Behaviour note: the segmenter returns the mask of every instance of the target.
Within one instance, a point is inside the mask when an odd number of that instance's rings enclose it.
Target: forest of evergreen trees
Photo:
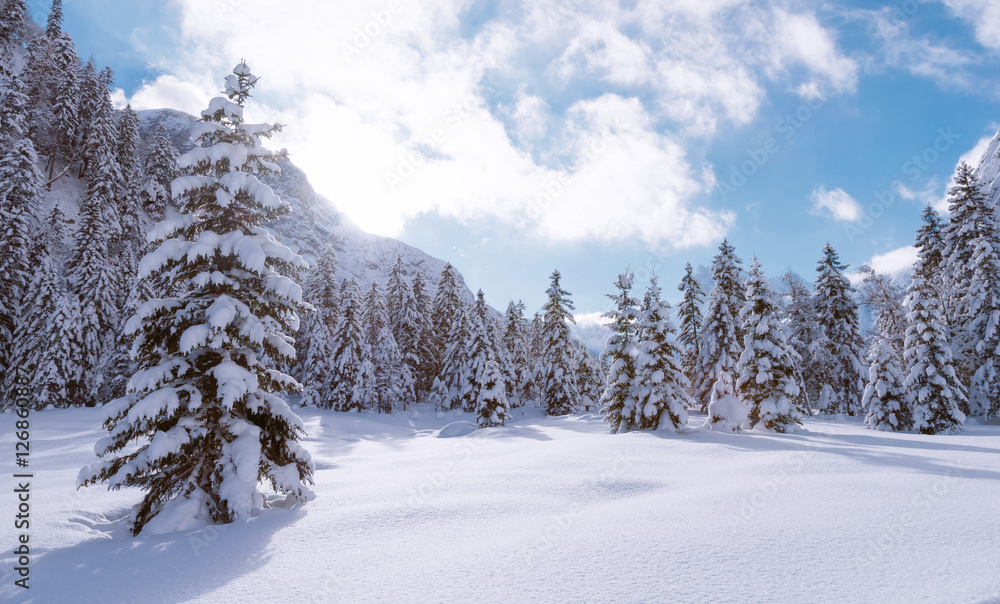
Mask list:
[[[15,377],[28,375],[34,408],[104,405],[109,436],[97,447],[103,459],[81,473],[81,482],[143,487],[148,492],[134,523],[137,532],[181,494],[198,501],[215,521],[229,521],[259,507],[258,479],[296,499],[308,499],[312,464],[298,441],[304,431],[288,402],[340,411],[397,412],[417,402],[475,413],[480,428],[503,425],[518,405],[538,406],[551,415],[600,410],[613,432],[684,428],[691,409],[707,413],[709,428],[737,431],[758,426],[784,433],[815,413],[861,415],[870,429],[945,433],[959,430],[969,415],[991,420],[1000,416],[1000,229],[994,206],[970,166],[959,165],[946,223],[928,206],[915,240],[919,256],[907,286],[863,266],[864,282],[854,289],[833,246],[824,246],[812,288],[795,273],[785,273],[776,292],[755,257],[745,272],[733,246],[723,240],[711,268],[713,285],[707,295],[687,264],[675,323],[656,277],[639,300],[629,272],[617,276],[608,321],[612,334],[600,356],[591,354],[570,332],[574,306],[557,270],[552,273],[544,307],[529,320],[524,303],[511,301],[503,315],[489,307],[482,292],[467,302],[457,272],[449,263],[440,275],[410,274],[399,258],[381,288],[338,275],[338,258],[330,246],[311,268],[265,227],[290,210],[260,179],[284,158],[262,146],[281,126],[243,122],[243,108],[258,80],[242,62],[225,80],[226,95],[212,100],[193,131],[197,146],[180,156],[162,127],[142,141],[139,118],[129,107],[116,111],[111,100],[112,71],[78,59],[71,36],[62,31],[61,0],[55,0],[44,31],[29,20],[25,0],[1,0],[0,5],[0,276],[0,369],[5,377],[3,409],[10,409]],[[70,204],[52,192],[61,180],[80,183],[79,197]],[[873,328],[862,333],[861,306],[871,311]],[[146,443],[126,455],[127,444]]]

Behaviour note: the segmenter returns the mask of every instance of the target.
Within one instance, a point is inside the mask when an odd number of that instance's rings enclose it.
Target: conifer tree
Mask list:
[[[909,323],[906,334],[904,357],[906,376],[903,387],[906,392],[910,393],[913,428],[925,434],[950,433],[958,431],[964,426],[965,416],[960,407],[967,399],[965,389],[958,379],[951,349],[939,304],[934,298],[933,291],[921,277],[915,277],[908,290],[905,304],[908,312],[907,318]]]
[[[0,107],[0,145],[5,149],[9,149],[13,143],[28,135],[29,129],[27,118],[29,99],[25,91],[25,86],[21,77],[14,75],[10,77],[7,92]]]
[[[469,361],[467,377],[472,408],[466,410],[474,411],[477,416],[477,423],[481,428],[500,426],[510,417],[506,388],[499,364],[499,352],[490,333],[488,310],[482,290],[479,290],[471,314],[471,339],[469,347]]]
[[[576,347],[574,358],[576,368],[575,372],[578,390],[580,394],[579,409],[586,412],[594,412],[600,409],[600,401],[606,379],[601,364],[587,349],[582,343]]]
[[[413,287],[414,304],[417,310],[416,318],[418,322],[416,331],[419,335],[417,341],[417,349],[418,363],[414,374],[415,388],[418,396],[424,396],[430,392],[435,377],[437,352],[434,341],[431,319],[431,301],[423,274],[419,271],[414,274]]]
[[[338,411],[360,411],[372,408],[370,397],[373,391],[375,376],[370,351],[367,345],[363,316],[362,292],[353,278],[347,278],[342,283],[340,294],[340,314],[335,333],[334,350],[331,360],[330,381],[333,385],[328,405]]]
[[[928,203],[925,207],[921,216],[922,223],[917,232],[915,247],[924,255],[925,259],[920,268],[922,272],[919,276],[923,278],[938,294],[944,302],[943,289],[944,285],[942,272],[944,265],[944,223],[935,209]]]
[[[503,345],[505,360],[504,380],[507,388],[507,397],[513,407],[524,405],[524,393],[523,388],[528,379],[529,366],[528,353],[527,332],[529,325],[524,315],[526,307],[522,301],[515,302],[511,300],[506,311],[503,336]]]
[[[656,429],[666,425],[676,431],[686,425],[688,418],[687,407],[692,405],[690,394],[690,384],[684,373],[681,359],[684,352],[676,339],[676,328],[670,318],[670,304],[661,299],[661,291],[654,275],[645,296],[636,325],[639,353],[637,358],[634,394],[636,398],[636,420],[638,429]]]
[[[62,34],[63,11],[62,6],[62,0],[52,0],[52,5],[48,15],[45,33],[48,38],[53,39]]]
[[[420,340],[423,335],[423,318],[412,288],[411,281],[400,256],[390,271],[387,289],[387,311],[389,324],[400,356],[411,378],[418,373],[420,362]]]
[[[144,180],[141,187],[141,193],[143,205],[151,217],[158,220],[162,218],[167,205],[171,198],[170,184],[177,174],[177,152],[166,132],[165,128],[161,122],[157,127],[151,141],[144,165]]]
[[[26,0],[6,0],[0,3],[0,76],[11,75],[14,71],[14,49],[23,43],[22,28],[27,16],[28,7]]]
[[[475,399],[470,387],[471,378],[470,371],[472,327],[471,310],[467,304],[460,301],[450,326],[451,330],[446,339],[447,345],[438,377],[445,393],[445,399],[436,398],[434,402],[442,410],[461,408],[472,410]]]
[[[83,346],[78,334],[79,316],[79,304],[75,296],[59,292],[53,314],[44,316],[46,328],[41,332],[44,343],[40,350],[32,381],[32,389],[36,397],[36,408],[43,408],[49,405],[59,408],[82,405],[87,399],[83,389],[84,372],[78,361],[82,354]],[[54,275],[46,277],[54,280]],[[51,269],[51,264],[46,268]]]
[[[28,287],[34,268],[30,260],[30,255],[41,197],[41,177],[37,168],[37,157],[32,143],[27,137],[14,142],[0,161],[0,256],[0,365],[5,376],[17,361],[11,357],[18,341],[24,338],[24,334],[20,333],[25,312],[24,304]]]
[[[682,364],[684,372],[690,383],[695,382],[697,362],[700,355],[701,337],[701,327],[704,319],[701,308],[705,293],[693,273],[693,266],[688,262],[685,267],[685,274],[678,288],[683,294],[678,309],[678,318],[680,322],[680,330],[677,338],[683,349],[683,357]]]
[[[182,215],[158,225],[149,237],[160,245],[142,259],[140,277],[168,273],[180,296],[148,301],[128,323],[127,329],[136,335],[134,350],[140,368],[129,382],[129,394],[106,406],[106,426],[112,434],[98,445],[97,452],[103,459],[80,471],[80,486],[109,481],[111,487],[140,486],[147,494],[134,513],[133,534],[147,527],[156,534],[195,524],[225,523],[248,517],[267,505],[258,485],[264,480],[291,502],[308,500],[314,467],[307,451],[299,443],[304,426],[280,396],[300,390],[298,382],[264,362],[287,363],[295,356],[288,333],[297,329],[302,289],[281,273],[306,263],[278,241],[262,226],[290,210],[256,175],[276,168],[276,156],[262,148],[262,140],[280,130],[280,126],[245,124],[244,106],[257,79],[242,62],[226,80],[226,96],[213,99],[202,115],[198,146],[183,157],[180,164],[188,173],[173,184]]]
[[[739,313],[745,303],[745,291],[742,285],[740,259],[736,256],[734,247],[724,240],[719,248],[719,253],[713,258],[712,273],[715,285],[711,290],[701,331],[701,347],[696,370],[697,381],[693,386],[696,401],[700,403],[703,411],[707,411],[710,403],[713,399],[723,395],[733,395],[736,377],[736,365],[743,349],[741,325],[738,319]]]
[[[996,219],[993,207],[982,190],[982,186],[971,167],[963,161],[958,167],[954,185],[949,192],[949,222],[942,228],[944,281],[946,316],[954,339],[953,346],[962,352],[968,343],[964,339],[970,318],[966,294],[969,290],[977,242],[983,239],[990,239],[996,231]],[[927,272],[933,272],[932,262],[929,258]]]
[[[116,200],[123,230],[123,235],[120,247],[128,247],[132,255],[136,256],[141,253],[144,243],[144,230],[141,225],[140,172],[138,149],[140,140],[138,132],[139,118],[128,104],[118,119],[115,154],[119,169],[120,179],[116,193]],[[135,267],[126,267],[129,275]]]
[[[908,430],[911,425],[910,411],[906,392],[903,387],[904,376],[898,352],[891,339],[883,335],[878,337],[869,354],[870,365],[869,370],[869,379],[862,400],[862,406],[866,409],[865,426],[873,430],[890,431],[899,431]]]
[[[822,385],[818,405],[822,412],[854,415],[861,412],[861,399],[867,378],[867,368],[862,364],[863,348],[857,306],[852,297],[852,287],[843,273],[848,266],[840,263],[837,253],[829,243],[823,249],[823,258],[818,262],[815,301],[816,319],[819,329],[818,337],[814,347],[815,362],[813,366]]]
[[[541,381],[542,393],[547,414],[552,415],[565,415],[573,412],[579,398],[576,382],[573,359],[574,352],[573,341],[567,322],[576,324],[572,314],[573,305],[568,296],[572,294],[560,286],[561,275],[557,269],[550,276],[551,282],[547,292],[548,299],[543,307],[544,315],[543,333],[544,343],[541,364],[542,368]]]
[[[456,270],[448,262],[442,271],[432,305],[431,324],[431,340],[433,344],[433,375],[441,381],[444,387],[450,391],[453,386],[455,366],[453,362],[446,367],[446,359],[449,350],[455,348],[455,343],[452,339],[452,334],[456,332],[457,323],[465,302],[461,300]]]
[[[969,392],[969,406],[972,414],[981,416],[987,421],[1000,416],[1000,232],[991,237],[985,236],[978,240],[974,254],[973,268],[969,289],[966,295],[969,320],[965,340],[970,343],[968,352],[973,370]]]
[[[53,118],[52,146],[48,151],[48,179],[54,178],[56,161],[60,159],[70,163],[75,161],[75,143],[80,126],[78,106],[80,94],[78,76],[79,62],[72,39],[68,34],[62,33],[52,39],[52,47],[54,55],[55,79],[54,104],[52,108]]]
[[[367,337],[367,346],[370,351],[375,378],[371,383],[372,389],[370,396],[372,407],[382,413],[394,413],[398,406],[404,408],[414,400],[413,379],[409,366],[405,363],[394,337],[386,305],[377,283],[373,283],[366,298],[363,320]]]
[[[751,427],[761,426],[766,429],[782,433],[793,430],[801,424],[801,415],[795,402],[800,393],[800,388],[795,374],[796,354],[787,341],[784,325],[778,315],[778,309],[769,283],[756,257],[753,258],[747,282],[747,301],[740,314],[743,321],[744,347],[737,368],[739,377],[736,383],[736,391],[749,408],[748,418]]]
[[[796,273],[788,271],[781,276],[787,288],[788,300],[783,312],[788,343],[795,352],[798,363],[798,382],[801,390],[798,405],[801,411],[812,415],[812,401],[818,401],[821,388],[814,369],[814,344],[818,339],[818,330],[816,325],[814,300],[805,281]]]
[[[861,304],[870,308],[873,321],[872,328],[877,335],[887,337],[899,355],[902,353],[905,336],[906,321],[903,307],[903,292],[893,281],[891,277],[877,273],[869,265],[862,265],[858,270],[864,277],[862,282],[858,289],[860,296]]]
[[[612,434],[627,432],[638,427],[637,414],[637,402],[634,395],[634,385],[636,374],[636,360],[639,355],[639,350],[636,330],[638,317],[638,302],[631,294],[634,275],[627,272],[619,275],[615,282],[617,294],[607,294],[614,304],[615,309],[603,315],[611,321],[606,325],[612,332],[601,355],[608,368],[606,387],[601,399],[603,407],[601,412]]]

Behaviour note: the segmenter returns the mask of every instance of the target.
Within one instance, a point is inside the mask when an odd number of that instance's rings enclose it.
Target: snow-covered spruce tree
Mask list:
[[[329,380],[333,387],[326,407],[341,411],[359,411],[370,409],[372,402],[369,397],[373,391],[375,378],[374,367],[371,361],[371,353],[367,345],[363,320],[363,309],[362,292],[354,279],[349,277],[342,282],[340,294],[340,313],[335,332],[334,351],[332,355]]]
[[[937,293],[944,303],[948,302],[944,299],[944,277],[943,273],[944,263],[944,222],[937,211],[928,203],[925,207],[921,216],[922,223],[917,232],[915,243],[917,250],[922,253],[925,259],[919,268],[922,272],[919,276],[923,278]]]
[[[166,132],[165,128],[162,123],[157,126],[144,162],[144,178],[141,188],[141,197],[143,205],[150,217],[157,220],[162,219],[168,202],[171,198],[170,185],[177,174],[177,152]]]
[[[903,308],[903,290],[895,284],[891,276],[876,273],[868,264],[860,266],[859,271],[864,277],[862,282],[858,289],[861,304],[869,308],[873,321],[872,328],[876,339],[883,336],[889,339],[898,355],[902,354],[905,337],[906,320]]]
[[[898,352],[890,337],[879,336],[869,353],[869,379],[863,396],[862,405],[866,409],[865,426],[873,430],[890,431],[908,430],[911,425],[910,411],[906,392],[903,387],[904,376]]]
[[[528,356],[528,369],[522,389],[522,396],[525,403],[530,401],[537,407],[540,403],[542,398],[541,394],[542,380],[543,376],[541,372],[542,368],[541,362],[544,349],[544,318],[540,312],[536,312],[529,323],[526,337]]]
[[[138,150],[140,140],[138,130],[140,120],[128,104],[122,111],[117,123],[117,132],[115,153],[121,178],[117,192],[116,199],[123,229],[122,238],[119,247],[128,250],[128,254],[123,254],[123,260],[131,256],[137,258],[142,252],[145,242],[141,220],[141,180]],[[127,274],[130,274],[135,267],[127,267]]]
[[[744,349],[740,357],[737,369],[739,377],[736,383],[736,390],[739,396],[749,408],[748,420],[751,428],[760,427],[782,433],[791,431],[801,424],[801,414],[795,402],[800,393],[800,388],[795,374],[796,356],[785,335],[785,326],[779,318],[778,311],[770,285],[761,268],[759,261],[754,256],[747,281],[747,301],[741,312],[743,323]]]
[[[966,295],[969,318],[965,340],[971,343],[968,352],[974,370],[969,390],[969,405],[972,414],[981,416],[987,421],[1000,416],[1000,233],[992,238],[984,237],[979,240],[974,254],[973,267],[969,290]]]
[[[713,258],[712,273],[715,285],[711,290],[701,331],[701,343],[696,372],[697,381],[693,386],[695,401],[700,404],[703,411],[707,411],[712,400],[723,395],[733,395],[736,375],[736,365],[743,348],[741,325],[738,316],[745,302],[745,290],[742,283],[740,264],[741,260],[736,256],[734,247],[724,240],[719,248],[719,253]]]
[[[27,291],[31,276],[35,269],[30,262],[31,247],[41,199],[41,177],[37,168],[37,157],[32,142],[26,138],[22,138],[11,145],[0,161],[0,247],[0,358],[0,369],[6,377],[10,375],[8,370],[20,362],[12,357],[19,340],[24,340],[23,323]],[[0,401],[6,397],[0,395]]]
[[[636,418],[639,429],[653,430],[666,426],[676,431],[686,425],[688,418],[687,407],[694,404],[689,394],[690,384],[684,373],[681,359],[684,352],[676,339],[676,328],[670,318],[670,304],[661,299],[661,290],[654,275],[644,298],[636,325],[640,353],[637,358],[634,394],[636,398]]]
[[[453,393],[464,379],[463,375],[465,359],[461,355],[468,341],[455,341],[455,337],[468,338],[468,332],[463,322],[466,317],[465,304],[461,298],[457,273],[449,262],[442,271],[432,305],[431,324],[431,339],[433,343],[433,374],[448,393],[447,400],[437,400],[436,403],[446,409],[450,409],[453,402]]]
[[[579,409],[585,412],[594,412],[598,410],[606,378],[599,360],[592,355],[582,343],[576,346],[574,358],[577,387],[580,395]]]
[[[75,45],[69,34],[61,33],[52,40],[53,57],[55,68],[55,95],[52,110],[53,115],[52,146],[48,151],[48,178],[52,179],[55,174],[56,161],[60,159],[68,163],[75,163],[75,143],[80,125],[78,110],[80,92],[78,78],[79,61],[75,49]]]
[[[939,304],[934,298],[933,291],[922,278],[915,277],[908,289],[905,305],[909,324],[907,329],[904,354],[906,377],[902,387],[910,395],[913,428],[925,434],[950,433],[958,431],[964,426],[965,416],[960,407],[967,402],[965,389],[958,379],[948,338]]]
[[[417,323],[416,331],[419,335],[417,341],[417,352],[418,362],[414,373],[415,389],[418,397],[423,397],[430,393],[435,378],[437,351],[434,342],[431,318],[431,300],[426,282],[422,273],[418,271],[414,274],[413,285],[413,294],[415,307],[417,311],[416,319]]]
[[[513,408],[524,404],[523,395],[523,387],[526,382],[529,369],[527,335],[528,323],[524,315],[526,307],[522,301],[515,302],[511,299],[505,314],[504,330],[502,339],[504,352],[504,378],[507,389],[507,396]]]
[[[413,379],[409,367],[404,361],[394,337],[384,299],[377,284],[373,283],[366,298],[363,317],[368,349],[371,353],[371,362],[374,368],[375,377],[371,395],[373,408],[382,413],[393,413],[398,408],[404,408],[414,401]]]
[[[0,3],[0,76],[8,76],[14,72],[15,65],[14,58],[14,49],[23,44],[22,33],[22,27],[27,18],[28,7],[26,0],[6,0]]]
[[[27,114],[29,99],[24,90],[25,86],[22,79],[14,74],[10,79],[7,91],[0,106],[0,143],[4,149],[9,149],[14,142],[26,136],[29,130],[27,119]]]
[[[818,400],[821,387],[814,373],[814,363],[813,346],[818,336],[818,329],[815,322],[815,309],[812,296],[805,280],[799,274],[787,270],[781,277],[787,287],[787,301],[783,310],[783,318],[786,325],[786,334],[789,344],[796,353],[798,360],[798,380],[801,392],[797,402],[800,409],[808,415],[812,415],[812,402]]]
[[[113,235],[108,225],[118,221],[107,217],[118,215],[115,206],[115,192],[120,181],[118,166],[108,139],[95,156],[87,194],[82,203],[80,225],[75,235],[69,266],[71,290],[80,301],[80,324],[78,328],[83,346],[80,364],[84,373],[84,384],[88,397],[86,405],[96,405],[99,389],[104,380],[98,369],[102,364],[105,347],[113,342],[114,328],[118,325],[119,303],[122,294],[119,274],[111,260]]]
[[[606,325],[612,332],[602,352],[602,356],[608,368],[606,385],[601,400],[603,407],[601,412],[612,434],[627,432],[638,427],[636,399],[634,395],[634,385],[636,374],[636,360],[639,355],[639,343],[637,338],[638,300],[631,296],[634,275],[627,272],[619,275],[615,282],[617,293],[606,295],[614,302],[615,309],[603,315],[611,321]]]
[[[813,348],[816,362],[813,366],[820,378],[821,390],[818,406],[821,411],[832,414],[839,413],[854,415],[861,412],[861,399],[867,379],[868,368],[863,365],[864,345],[861,337],[857,305],[852,296],[852,288],[849,281],[843,274],[848,265],[841,264],[837,252],[828,243],[823,250],[823,258],[818,262],[815,301],[816,319],[819,329],[818,340]]]
[[[262,362],[263,357],[286,363],[295,355],[288,332],[298,329],[298,312],[304,309],[300,287],[281,274],[290,268],[306,266],[302,259],[276,240],[262,225],[290,210],[256,175],[276,168],[275,155],[262,148],[261,141],[279,130],[281,126],[248,124],[243,119],[244,106],[257,79],[242,62],[226,80],[226,96],[212,99],[197,129],[199,145],[179,161],[186,174],[173,183],[181,215],[154,228],[149,238],[160,246],[142,259],[140,276],[168,273],[184,293],[179,297],[148,301],[127,324],[136,337],[134,348],[139,370],[129,383],[129,394],[106,406],[106,425],[111,435],[97,444],[97,453],[105,459],[80,470],[80,486],[108,481],[110,489],[137,485],[147,493],[132,515],[134,535],[146,528],[156,533],[246,518],[268,505],[258,483],[265,481],[290,502],[308,500],[314,467],[308,452],[298,443],[304,426],[280,396],[301,388],[295,380]]]
[[[955,185],[949,190],[949,222],[942,228],[944,281],[946,317],[950,324],[951,332],[957,339],[953,344],[963,348],[966,342],[962,339],[966,333],[969,319],[968,304],[966,297],[972,275],[975,250],[979,239],[989,239],[996,230],[994,207],[987,198],[980,183],[973,170],[967,163],[961,161],[955,176]]]
[[[550,286],[546,292],[548,298],[543,307],[544,317],[543,337],[544,343],[541,366],[542,395],[547,414],[552,415],[565,415],[573,412],[579,397],[574,375],[574,343],[567,322],[576,324],[572,314],[573,306],[572,302],[568,297],[571,293],[563,289],[560,284],[561,275],[556,269],[551,276]]]
[[[339,295],[336,280],[337,257],[332,246],[327,246],[320,255],[315,265],[310,272],[303,296],[316,309],[301,320],[296,342],[299,378],[304,387],[299,403],[304,406],[323,407],[331,395],[333,385],[330,381],[330,366],[334,351],[334,335],[339,315]]]
[[[471,389],[471,374],[472,316],[474,312],[472,305],[461,302],[451,326],[452,330],[448,336],[448,344],[441,367],[440,379],[447,390],[447,399],[440,401],[442,410],[457,409],[474,410],[475,396]]]
[[[471,341],[469,347],[469,364],[467,376],[472,403],[472,408],[467,410],[474,411],[477,416],[477,424],[482,428],[500,426],[510,417],[510,409],[506,394],[506,388],[500,368],[498,350],[494,340],[490,335],[488,310],[482,290],[479,290],[471,314]]]
[[[83,347],[78,331],[80,309],[76,297],[71,294],[62,294],[59,298],[53,315],[46,317],[46,328],[44,334],[46,344],[41,350],[33,377],[32,389],[36,397],[36,407],[40,409],[50,405],[60,408],[83,405],[87,398],[84,386],[84,372],[79,362]]]
[[[406,367],[408,373],[414,381],[410,388],[414,390],[412,397],[415,398],[416,378],[420,364],[420,340],[423,336],[423,318],[412,288],[412,284],[401,257],[397,257],[397,261],[391,270],[387,290],[387,299],[386,308],[391,332],[397,346],[399,355]]]
[[[678,288],[683,294],[678,309],[678,319],[680,323],[680,329],[677,339],[683,349],[683,356],[682,365],[686,376],[691,384],[695,381],[697,361],[700,355],[701,337],[701,327],[704,320],[701,309],[705,293],[693,273],[693,266],[688,262],[685,267],[685,274]]]

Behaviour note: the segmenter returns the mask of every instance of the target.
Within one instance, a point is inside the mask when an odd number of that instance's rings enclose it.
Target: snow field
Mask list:
[[[987,602],[1000,600],[1000,427],[969,425],[962,434],[935,437],[864,430],[860,420],[807,419],[803,430],[786,436],[754,430],[740,435],[696,430],[706,417],[695,413],[684,434],[641,432],[611,436],[599,415],[543,417],[539,410],[515,409],[507,427],[473,430],[474,415],[420,407],[393,416],[299,409],[309,435],[304,443],[316,462],[316,500],[289,510],[274,507],[243,523],[131,538],[123,518],[140,498],[138,490],[109,492],[100,487],[72,490],[78,469],[93,460],[92,445],[101,436],[99,408],[45,411],[32,414],[32,589],[28,594],[4,580],[0,600],[41,602],[214,602],[223,601],[440,602],[609,602]],[[0,432],[12,434],[14,415],[0,415]],[[1,498],[5,517],[12,518],[14,497]],[[3,543],[13,543],[13,524],[4,522]],[[5,549],[0,566],[9,573],[13,556]],[[14,467],[6,459],[2,470],[9,476]]]

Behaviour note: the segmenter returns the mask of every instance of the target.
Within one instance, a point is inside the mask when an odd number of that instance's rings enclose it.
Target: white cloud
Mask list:
[[[812,192],[811,197],[814,203],[812,214],[826,215],[837,221],[854,222],[861,218],[863,211],[861,205],[849,194],[840,188],[829,190],[822,187]]]
[[[985,47],[1000,51],[1000,4],[995,0],[944,0],[945,4],[959,16],[967,20],[973,28],[978,42]]]
[[[808,10],[798,13],[733,0],[662,2],[644,0],[628,5],[540,0],[492,19],[469,36],[460,18],[466,3],[461,0],[416,3],[388,0],[349,3],[314,0],[289,0],[278,12],[268,0],[213,1],[175,0],[181,11],[181,44],[173,56],[148,58],[165,74],[136,92],[130,101],[137,107],[169,106],[197,114],[218,91],[223,76],[242,57],[262,79],[247,118],[289,124],[273,145],[287,147],[320,191],[363,228],[385,235],[400,234],[408,219],[427,212],[466,219],[493,218],[512,223],[550,241],[638,239],[659,247],[699,246],[719,239],[733,223],[733,214],[697,206],[714,184],[713,170],[703,162],[704,144],[692,139],[716,136],[721,124],[750,124],[774,82],[807,95],[854,90],[856,66],[838,50],[834,35]],[[772,35],[779,25],[791,27],[792,38]]]
[[[898,248],[885,253],[873,256],[866,264],[872,268],[877,273],[891,276],[904,274],[911,271],[917,259],[917,250],[913,245]],[[862,281],[864,276],[856,271],[846,274],[853,284],[857,285]]]

